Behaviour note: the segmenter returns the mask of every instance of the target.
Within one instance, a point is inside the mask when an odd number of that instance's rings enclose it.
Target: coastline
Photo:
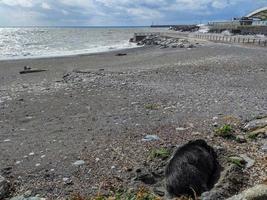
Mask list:
[[[0,63],[2,61],[11,61],[28,60],[36,59],[55,58],[62,58],[67,57],[80,56],[93,55],[100,54],[104,53],[121,51],[125,50],[132,49],[140,48],[142,46],[138,46],[136,45],[132,47],[128,47],[120,48],[109,47],[109,49],[97,51],[95,50],[90,50],[93,52],[86,52],[86,50],[76,50],[81,52],[77,53],[68,53],[60,55],[49,55],[31,56],[25,56],[10,58],[4,58],[0,59]]]
[[[230,123],[239,123],[233,126],[239,135],[241,125],[246,121],[267,113],[266,76],[267,78],[266,57],[267,49],[218,44],[203,41],[198,48],[188,49],[145,47],[100,53],[51,58],[46,58],[0,61],[0,114],[0,152],[0,170],[6,173],[6,178],[17,184],[13,195],[20,195],[31,191],[31,195],[37,195],[51,199],[65,198],[75,194],[90,196],[97,194],[100,189],[104,193],[120,186],[134,188],[143,184],[133,182],[132,172],[150,162],[149,157],[151,150],[161,147],[168,148],[182,144],[193,139],[204,138],[210,144],[224,148],[234,154],[246,154],[255,160],[255,165],[246,171],[250,176],[246,187],[263,182],[266,176],[266,169],[261,163],[265,156],[259,153],[262,144],[249,141],[244,145],[231,140],[214,137],[214,124],[223,125],[230,119]],[[35,68],[49,70],[45,72],[21,75],[19,73],[25,65]],[[147,143],[141,140],[147,135],[157,135],[161,140]],[[75,162],[83,160],[85,164],[75,165]],[[116,56],[117,53],[126,53],[126,56]],[[156,160],[151,164],[158,164]]]

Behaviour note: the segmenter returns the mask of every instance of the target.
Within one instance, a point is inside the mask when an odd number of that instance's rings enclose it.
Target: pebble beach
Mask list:
[[[86,196],[94,196],[100,191],[105,194],[118,187],[131,188],[141,187],[143,183],[133,182],[135,169],[158,164],[156,160],[151,160],[151,150],[158,148],[172,148],[198,138],[204,139],[211,145],[223,148],[235,155],[243,154],[254,160],[253,165],[244,170],[248,175],[248,180],[243,189],[263,182],[267,180],[266,137],[241,143],[215,136],[215,129],[226,124],[231,124],[237,136],[245,136],[245,131],[241,128],[249,121],[267,115],[267,48],[215,43],[195,39],[191,43],[198,44],[193,48],[160,48],[154,45],[131,49],[92,54],[58,57],[0,61],[0,172],[13,184],[12,196],[28,193],[32,196],[38,196],[49,199],[65,199],[74,194]],[[39,73],[19,74],[24,66],[47,70]]]

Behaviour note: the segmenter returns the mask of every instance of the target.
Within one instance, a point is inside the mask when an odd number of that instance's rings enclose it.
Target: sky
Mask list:
[[[256,9],[262,7],[267,6],[267,0],[0,0],[0,26],[144,26],[153,24],[186,24],[205,23],[209,21],[213,21],[228,20],[234,17],[243,16]]]

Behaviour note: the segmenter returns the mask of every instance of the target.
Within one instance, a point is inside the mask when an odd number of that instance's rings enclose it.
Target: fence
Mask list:
[[[194,33],[174,32],[165,32],[167,33],[161,32],[144,32],[142,33],[135,33],[134,36],[134,41],[137,42],[143,40],[145,37],[153,35],[161,35],[174,38],[187,37],[188,37],[207,40],[220,42],[227,43],[246,44],[256,45],[258,46],[267,47],[267,39],[265,38],[254,38],[247,36],[228,36],[216,34],[198,33],[199,34]]]
[[[208,40],[213,41],[223,42],[228,43],[232,43],[249,44],[256,45],[260,46],[267,47],[267,39],[258,38],[254,38],[243,36],[226,36],[215,34],[191,34],[190,37],[194,37],[195,38]]]

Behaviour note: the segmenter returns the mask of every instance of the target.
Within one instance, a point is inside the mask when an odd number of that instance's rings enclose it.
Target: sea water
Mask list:
[[[136,47],[136,45],[129,42],[129,40],[135,32],[155,32],[164,31],[161,29],[154,29],[147,27],[11,27],[2,27],[0,30],[0,60],[25,58],[40,57],[49,57],[81,54],[102,52]]]

